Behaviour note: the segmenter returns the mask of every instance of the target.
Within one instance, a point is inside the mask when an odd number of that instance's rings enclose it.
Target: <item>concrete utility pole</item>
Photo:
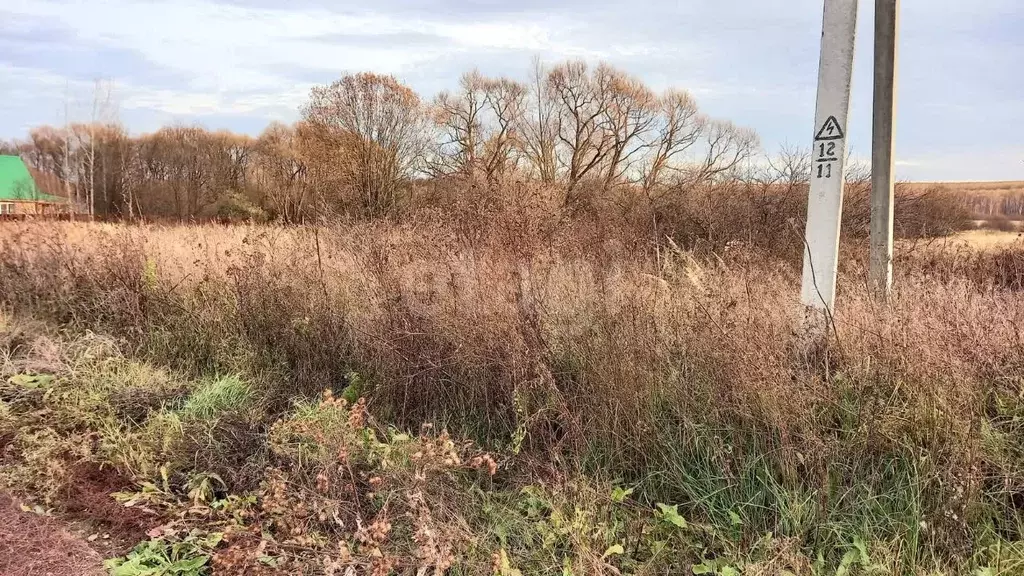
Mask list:
[[[874,92],[873,115],[871,215],[870,246],[870,283],[877,296],[884,299],[888,297],[892,282],[894,180],[894,151],[893,144],[898,50],[897,45],[900,0],[875,0],[874,59]]]
[[[808,320],[812,321],[811,330],[823,333],[828,317],[834,307],[839,238],[843,198],[847,141],[847,123],[849,112],[858,5],[858,0],[825,0],[813,145],[813,159],[806,228],[802,288],[802,303],[808,307]]]

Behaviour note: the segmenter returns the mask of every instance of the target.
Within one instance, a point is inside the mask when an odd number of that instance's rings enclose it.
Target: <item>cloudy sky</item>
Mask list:
[[[2,0],[0,10],[0,138],[24,137],[31,125],[63,123],[64,100],[71,101],[71,119],[89,119],[94,80],[111,79],[119,118],[135,133],[150,131],[170,122],[257,133],[271,120],[293,121],[311,86],[331,81],[346,72],[368,70],[394,74],[427,97],[454,84],[461,73],[475,66],[486,74],[525,77],[534,54],[550,62],[568,58],[608,61],[637,75],[657,89],[674,86],[690,90],[707,113],[756,129],[769,152],[782,144],[804,145],[811,137],[823,0],[371,0]],[[1024,9],[1020,0],[903,0],[897,152],[899,178],[918,180],[1024,179]],[[869,157],[870,131],[872,0],[862,0],[850,133],[853,155]]]

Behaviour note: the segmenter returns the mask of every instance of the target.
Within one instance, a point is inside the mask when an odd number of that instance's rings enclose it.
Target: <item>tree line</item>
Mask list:
[[[125,218],[154,217],[186,219],[225,216],[260,217],[294,223],[325,216],[375,217],[395,215],[423,181],[457,178],[488,184],[535,181],[558,193],[568,208],[604,191],[626,188],[651,202],[677,191],[734,177],[760,149],[755,132],[703,114],[691,94],[675,88],[656,93],[638,79],[610,65],[570,61],[548,67],[536,60],[527,80],[486,76],[475,70],[462,75],[457,87],[426,101],[395,77],[367,72],[346,75],[328,85],[314,87],[296,123],[273,122],[257,137],[193,126],[167,126],[147,135],[133,136],[117,123],[81,123],[64,127],[42,126],[31,130],[27,139],[0,144],[0,152],[20,154],[31,167],[58,178],[67,195],[96,215]]]

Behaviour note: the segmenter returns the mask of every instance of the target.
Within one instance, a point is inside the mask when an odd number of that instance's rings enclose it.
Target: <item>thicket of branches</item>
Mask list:
[[[808,151],[788,148],[770,157],[762,153],[756,132],[703,114],[689,92],[673,88],[657,94],[638,79],[609,65],[569,61],[546,68],[538,59],[526,81],[488,77],[475,70],[462,75],[457,87],[426,101],[392,76],[364,73],[346,75],[331,84],[313,88],[295,124],[272,123],[257,137],[176,125],[135,137],[116,124],[74,124],[64,128],[45,126],[32,130],[27,140],[0,145],[9,152],[19,153],[34,169],[56,176],[62,193],[91,204],[91,212],[102,217],[176,219],[244,218],[294,223],[328,219],[399,218],[426,212],[449,216],[460,207],[488,217],[511,207],[521,211],[530,203],[543,218],[574,219],[587,214],[621,219],[633,233],[661,239],[665,233],[685,242],[721,243],[744,238],[775,245],[785,235],[798,244],[793,219],[802,219],[810,164]],[[931,217],[911,214],[909,228],[948,232],[966,220],[958,208],[926,202]],[[851,211],[857,213],[859,186],[851,188]],[[919,193],[903,205],[921,205]],[[853,169],[851,180],[863,182]]]
[[[459,175],[491,182],[534,180],[561,189],[566,204],[579,203],[586,192],[628,184],[651,198],[672,187],[715,179],[736,170],[759,149],[755,133],[703,115],[688,92],[672,89],[658,95],[637,79],[604,63],[593,67],[579,60],[546,68],[537,61],[528,82],[485,76],[476,70],[463,75],[456,89],[439,94],[428,102],[393,77],[369,73],[350,74],[329,85],[314,87],[295,124],[273,123],[257,137],[176,125],[133,138],[118,124],[77,123],[64,128],[44,126],[32,130],[26,140],[3,144],[4,151],[18,153],[36,169],[60,177],[75,198],[92,198],[94,212],[101,215],[197,218],[242,208],[287,221],[300,221],[320,214],[393,215],[408,203],[412,185],[418,180]]]

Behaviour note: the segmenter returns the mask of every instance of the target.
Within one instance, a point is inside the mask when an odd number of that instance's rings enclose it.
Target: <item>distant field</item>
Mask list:
[[[924,191],[929,190],[953,194],[961,197],[967,203],[976,219],[991,224],[993,220],[998,221],[1006,219],[1017,221],[1024,220],[1024,181],[995,181],[991,182],[923,182],[906,184],[912,191]]]
[[[964,244],[975,249],[986,250],[1005,248],[1014,245],[1021,245],[1024,241],[1020,232],[1010,232],[980,229],[963,232],[955,235],[948,239],[949,245],[960,245]]]
[[[904,239],[897,242],[897,249],[907,253],[912,253],[923,248],[924,252],[954,258],[958,255],[996,255],[1008,249],[1017,250],[1024,248],[1024,235],[1020,232],[1015,232],[996,230],[989,228],[981,228],[960,232],[947,237],[928,239]]]

